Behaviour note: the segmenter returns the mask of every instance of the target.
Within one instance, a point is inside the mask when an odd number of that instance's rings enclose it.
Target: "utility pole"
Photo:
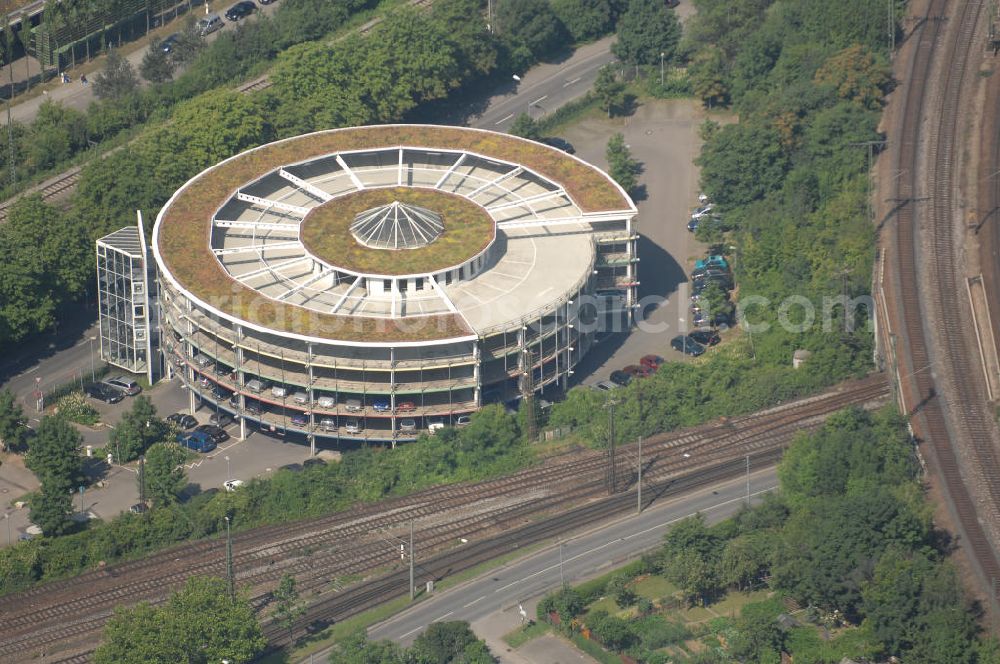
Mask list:
[[[608,460],[607,479],[608,495],[614,495],[616,487],[616,461],[615,438],[614,410],[617,403],[614,399],[610,399],[607,404],[609,412],[609,427]]]
[[[641,434],[638,438],[638,457],[637,480],[637,514],[642,512],[642,437]]]
[[[559,553],[560,561],[559,565],[560,577],[560,585],[563,586],[565,585],[563,570],[563,544],[564,544],[561,540],[559,543]]]
[[[748,508],[750,505],[750,499],[751,495],[750,488],[750,457],[748,454],[746,457],[746,504]]]
[[[142,454],[139,459],[138,477],[139,483],[139,502],[143,504],[145,503],[144,476],[144,468],[145,458]]]
[[[230,602],[235,603],[235,583],[233,565],[232,545],[231,534],[231,521],[229,515],[225,516],[226,528],[226,569],[228,588],[228,593]]]
[[[408,554],[409,558],[409,588],[410,600],[413,601],[415,593],[414,586],[414,552],[413,519],[410,520],[409,541],[409,550]]]

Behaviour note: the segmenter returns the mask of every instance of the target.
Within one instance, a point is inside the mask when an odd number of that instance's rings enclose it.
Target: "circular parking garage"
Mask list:
[[[433,126],[391,125],[326,131],[279,141],[235,156],[198,174],[175,193],[156,219],[152,249],[157,264],[160,337],[166,364],[181,374],[193,397],[247,425],[276,433],[295,432],[316,441],[404,442],[440,425],[460,424],[485,403],[514,401],[526,393],[564,388],[575,366],[608,321],[628,324],[636,293],[636,207],[619,186],[597,168],[546,145],[489,131]]]

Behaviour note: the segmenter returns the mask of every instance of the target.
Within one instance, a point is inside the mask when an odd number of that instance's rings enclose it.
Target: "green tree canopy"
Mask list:
[[[143,57],[139,70],[142,77],[153,83],[161,83],[172,79],[175,67],[175,63],[170,54],[164,52],[162,40],[154,37],[150,42],[149,48]]]
[[[130,608],[118,607],[105,628],[102,645],[93,653],[96,664],[175,664],[180,661],[195,664],[216,664],[224,659],[236,664],[248,663],[261,653],[266,643],[252,608],[245,597],[239,597],[235,603],[229,600],[226,581],[220,578],[208,577],[192,577],[160,607],[153,607],[146,603]]]
[[[146,452],[144,472],[145,491],[148,498],[152,499],[154,506],[158,507],[171,504],[177,501],[179,496],[187,484],[187,479],[183,464],[186,458],[186,452],[176,444],[171,442],[165,442],[152,444]]]
[[[169,429],[163,420],[158,417],[155,407],[147,396],[141,395],[133,399],[130,409],[124,413],[109,438],[109,446],[118,459],[122,463],[136,459],[151,445],[168,439]]]
[[[120,99],[128,95],[137,89],[139,81],[134,68],[132,64],[114,48],[110,48],[108,52],[105,67],[94,80],[94,94],[101,99]]]
[[[531,116],[526,113],[522,112],[515,119],[510,128],[510,133],[514,135],[533,140],[540,140],[542,137],[538,124]]]
[[[612,28],[615,20],[614,9],[611,2],[607,0],[552,0],[551,4],[553,11],[566,28],[574,40],[578,42],[594,39],[608,33]]]
[[[606,156],[609,166],[609,174],[627,192],[632,192],[638,184],[638,175],[641,170],[639,162],[634,159],[629,148],[625,143],[623,134],[617,132],[609,139],[606,150]]]
[[[19,449],[23,441],[25,430],[24,412],[11,389],[6,388],[0,391],[0,449],[6,450]]]
[[[670,62],[674,59],[681,36],[681,25],[674,12],[666,7],[666,3],[661,0],[629,0],[628,7],[619,21],[617,33],[618,38],[612,47],[612,52],[625,63],[637,65],[659,64],[662,52],[665,61]]]
[[[568,42],[566,29],[558,18],[547,0],[499,0],[496,9],[496,20],[499,33],[515,44],[520,44],[527,48],[536,59],[540,59],[562,47]]]

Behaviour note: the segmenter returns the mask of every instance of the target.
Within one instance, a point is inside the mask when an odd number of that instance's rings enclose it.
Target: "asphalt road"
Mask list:
[[[605,572],[656,546],[672,523],[698,512],[705,514],[710,520],[720,520],[736,512],[745,500],[746,486],[744,478],[718,484],[714,489],[703,489],[646,509],[642,514],[618,520],[557,544],[441,593],[369,629],[369,636],[375,640],[388,639],[407,645],[432,622],[458,620],[476,623],[499,612],[517,612],[518,604],[523,605],[530,618],[534,618],[534,602],[529,602],[559,587],[562,582],[577,583]],[[751,475],[751,494],[757,496],[776,488],[776,474],[772,468]]]

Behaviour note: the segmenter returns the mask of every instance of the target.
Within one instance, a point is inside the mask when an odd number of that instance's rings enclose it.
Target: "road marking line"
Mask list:
[[[420,626],[400,636],[400,639],[403,639],[419,631],[424,628],[424,626]]]
[[[531,102],[530,102],[529,106],[536,105],[540,102],[548,98],[548,95],[543,95],[543,96]]]
[[[580,81],[582,77],[577,77],[564,83],[563,88],[567,87]]]
[[[454,611],[449,611],[448,613],[444,614],[438,618],[433,621],[435,622],[440,621],[452,615]]]
[[[569,562],[601,550],[613,544],[640,536],[673,524],[691,516],[691,514],[687,514],[656,525],[604,543],[563,560],[562,564]],[[542,569],[497,589],[493,592],[499,592],[535,577],[560,568],[560,562],[546,568]],[[746,500],[745,495],[709,506],[699,511],[703,512],[719,508],[737,502]],[[774,485],[750,494],[754,497],[774,490],[778,485]]]
[[[479,597],[472,601],[466,604],[463,608],[467,608],[470,607],[480,601],[486,598],[485,594],[484,596]]]
[[[25,375],[30,374],[38,370],[39,366],[37,365],[26,371],[24,373]]]
[[[511,113],[495,123],[495,125],[499,125],[505,122],[513,117],[513,113]]]

